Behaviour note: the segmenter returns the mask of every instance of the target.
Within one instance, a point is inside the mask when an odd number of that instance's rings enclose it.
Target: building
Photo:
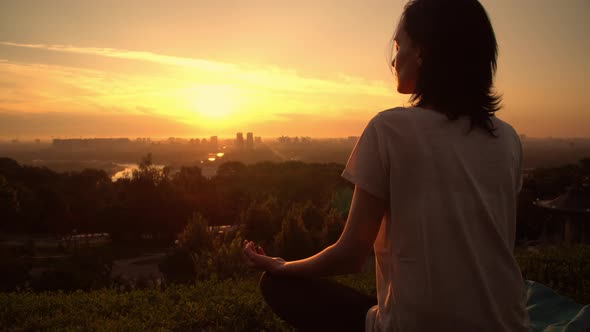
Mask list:
[[[564,193],[554,199],[546,200],[538,200],[532,203],[537,207],[546,211],[550,214],[551,218],[545,220],[541,237],[542,242],[564,243],[568,244],[581,243],[590,243],[590,183],[584,183],[568,187]]]
[[[247,139],[246,144],[247,148],[252,149],[254,146],[254,137],[252,132],[248,132],[247,135]]]
[[[240,149],[242,149],[244,146],[244,141],[243,134],[242,132],[238,132],[236,135],[236,147]]]
[[[255,144],[261,144],[262,142],[261,136],[255,136],[254,139]]]
[[[130,139],[126,138],[94,138],[92,139],[53,139],[52,143],[53,147],[57,148],[80,149],[89,149],[105,147],[109,148],[117,146],[127,145],[131,143]]]
[[[218,136],[211,136],[209,141],[211,146],[216,149],[218,145]]]

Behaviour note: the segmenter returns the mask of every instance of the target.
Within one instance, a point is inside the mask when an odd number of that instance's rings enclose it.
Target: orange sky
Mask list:
[[[396,93],[386,57],[388,44],[405,1],[259,1],[157,1],[137,0],[115,1],[38,1],[20,0],[0,3],[0,138],[140,136],[163,137],[173,136],[206,137],[210,135],[231,136],[237,131],[252,131],[261,136],[304,135],[316,137],[358,135],[372,116],[381,110],[406,104],[407,97]],[[590,4],[587,0],[549,1],[520,1],[483,1],[495,28],[500,50],[497,89],[503,94],[505,108],[496,115],[513,124],[518,131],[529,136],[590,137],[590,63],[587,59],[590,52]]]

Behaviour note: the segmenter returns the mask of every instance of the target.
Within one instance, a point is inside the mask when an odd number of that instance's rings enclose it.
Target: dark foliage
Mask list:
[[[313,207],[307,210],[306,222],[316,223],[313,230],[320,229],[321,214],[333,204],[332,192],[352,187],[339,177],[344,166],[337,164],[307,164],[299,162],[275,163],[265,162],[247,166],[239,162],[228,162],[219,167],[217,175],[210,180],[205,179],[197,166],[183,167],[173,174],[169,167],[159,168],[153,165],[152,157],[149,153],[140,162],[131,179],[121,179],[113,183],[104,171],[86,169],[80,172],[57,173],[45,168],[23,166],[8,158],[0,158],[0,230],[7,233],[48,234],[63,237],[76,233],[109,233],[114,241],[120,243],[132,243],[147,239],[170,244],[185,227],[187,222],[194,213],[202,215],[210,225],[229,225],[247,222],[247,232],[259,233],[262,240],[270,244],[278,231],[284,213],[292,204],[312,202]],[[272,220],[270,230],[254,225],[259,218]]]

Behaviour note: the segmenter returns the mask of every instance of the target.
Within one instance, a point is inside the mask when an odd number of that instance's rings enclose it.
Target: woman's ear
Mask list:
[[[423,62],[422,54],[423,52],[421,48],[418,48],[417,53],[417,59],[416,61],[419,66],[422,66]]]

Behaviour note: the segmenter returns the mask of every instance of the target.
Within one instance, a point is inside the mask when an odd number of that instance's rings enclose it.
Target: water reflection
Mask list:
[[[124,167],[124,169],[114,174],[111,178],[112,182],[115,182],[120,179],[125,178],[131,179],[133,171],[138,169],[140,165],[136,164],[129,164],[125,163],[127,164],[115,164],[119,167]],[[163,169],[165,165],[152,165],[158,169]]]
[[[205,178],[209,179],[216,175],[217,167],[218,162],[226,155],[222,152],[216,152],[214,153],[208,153],[207,159],[200,162],[201,164],[202,174]],[[126,178],[131,179],[132,177],[133,171],[138,169],[139,165],[134,163],[122,163],[120,164],[116,164],[117,167],[122,167],[123,169],[115,173],[111,178],[112,182],[116,182],[117,180]],[[159,169],[163,169],[166,165],[152,165]],[[225,147],[222,147],[223,150]]]

